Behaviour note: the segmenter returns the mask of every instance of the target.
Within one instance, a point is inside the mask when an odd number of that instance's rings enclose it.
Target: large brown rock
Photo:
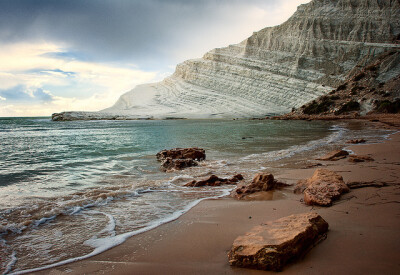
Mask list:
[[[260,173],[256,174],[251,183],[245,186],[240,187],[235,190],[235,197],[239,199],[243,198],[247,195],[257,192],[265,191],[269,191],[274,189],[284,187],[289,185],[286,184],[275,180],[273,175],[269,173]]]
[[[196,166],[198,165],[197,161],[195,161],[191,159],[177,159],[167,158],[163,160],[161,164],[163,170],[166,171],[177,170],[181,170],[188,167]]]
[[[239,181],[243,179],[243,176],[240,174],[238,174],[229,179],[221,178],[220,178],[214,175],[212,175],[207,179],[198,181],[194,180],[184,185],[186,187],[193,187],[212,186],[219,186],[223,184],[235,184]]]
[[[262,224],[253,228],[249,232],[242,236],[237,237],[234,242],[231,250],[228,255],[229,263],[233,266],[266,270],[280,271],[287,262],[305,254],[309,249],[321,239],[328,230],[328,223],[320,216],[316,213],[305,213],[293,215],[279,219],[275,221]]]
[[[194,147],[192,148],[178,148],[167,150],[162,150],[156,154],[157,160],[161,162],[162,169],[165,171],[177,170],[181,170],[188,167],[196,166],[198,165],[198,161],[205,160],[206,157],[204,149]]]
[[[163,150],[159,152],[156,154],[157,160],[161,161],[167,159],[167,158],[178,159],[190,159],[199,161],[207,159],[206,158],[205,150],[200,148],[194,147],[192,148],[178,148],[167,150]]]
[[[342,176],[341,176],[334,172],[326,169],[317,169],[314,173],[312,177],[305,180],[300,180],[297,184],[295,189],[295,193],[304,193],[304,202],[309,205],[313,205],[330,206],[333,200],[338,199],[342,193],[349,192],[349,188],[344,182]]]
[[[333,151],[319,158],[317,158],[317,160],[328,161],[334,161],[345,158],[350,154],[346,151],[342,150],[335,150],[337,151]]]

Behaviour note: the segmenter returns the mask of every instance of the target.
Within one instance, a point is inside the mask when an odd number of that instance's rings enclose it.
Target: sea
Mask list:
[[[248,183],[257,172],[270,172],[278,176],[283,174],[285,169],[303,167],[315,162],[315,158],[331,150],[344,147],[347,139],[364,138],[370,143],[380,142],[390,135],[392,131],[370,128],[364,121],[340,122],[258,120],[152,120],[52,122],[48,117],[28,118],[0,118],[0,274],[20,274],[55,266],[96,255],[124,242],[128,238],[174,220],[205,199],[214,199],[229,195],[234,186],[192,188],[182,186],[189,181],[215,175],[228,178],[241,172]],[[206,160],[193,167],[181,171],[163,172],[155,156],[161,149],[196,147],[206,149]],[[284,191],[276,198],[285,199]]]

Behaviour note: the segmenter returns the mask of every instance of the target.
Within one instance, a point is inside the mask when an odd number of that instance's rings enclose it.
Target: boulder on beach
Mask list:
[[[304,193],[304,202],[309,205],[331,206],[333,200],[337,199],[344,193],[349,192],[349,188],[344,182],[342,176],[341,176],[334,172],[326,169],[317,169],[314,173],[312,177],[304,180],[300,180],[296,185],[294,192],[297,193]]]
[[[317,160],[328,161],[334,161],[345,158],[349,155],[349,152],[348,152],[344,150],[335,150],[319,158],[317,158]]]
[[[223,184],[227,184],[227,185],[231,184],[235,184],[244,178],[243,177],[241,174],[240,174],[238,174],[229,179],[221,178],[220,178],[214,175],[212,175],[207,179],[198,181],[194,180],[184,185],[186,187],[193,187],[212,186],[219,186]]]
[[[257,173],[250,184],[240,187],[235,190],[234,194],[237,199],[241,199],[247,195],[258,192],[267,191],[288,186],[288,184],[283,183],[276,180],[272,174],[268,173]]]
[[[303,214],[297,214],[282,218],[275,221],[264,223],[253,228],[246,234],[236,238],[228,255],[230,265],[238,267],[251,268],[265,270],[280,271],[286,263],[303,255],[308,252],[310,248],[324,238],[329,226],[327,222],[320,216],[316,213],[305,213]]]
[[[206,157],[204,149],[195,147],[191,148],[178,148],[167,150],[162,150],[156,154],[157,160],[161,162],[162,169],[165,171],[177,170],[181,170],[188,167],[197,166],[198,162],[197,161],[205,160]]]

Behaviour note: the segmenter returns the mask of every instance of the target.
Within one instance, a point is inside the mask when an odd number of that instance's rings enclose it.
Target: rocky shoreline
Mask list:
[[[230,267],[230,265],[275,270],[283,270],[283,274],[334,274],[391,273],[398,269],[397,263],[400,259],[397,252],[400,223],[396,217],[399,213],[399,186],[400,170],[396,168],[400,162],[400,134],[396,133],[383,143],[377,144],[364,144],[362,140],[349,140],[349,148],[353,153],[337,158],[321,158],[323,168],[312,166],[302,169],[282,169],[275,177],[288,184],[283,187],[285,199],[269,200],[252,199],[240,200],[229,198],[204,201],[177,220],[129,239],[126,243],[89,259],[38,273],[43,274],[50,272],[74,274],[106,272],[114,274],[127,274],[133,271],[146,274],[173,273],[246,274],[259,274],[253,272],[267,272],[243,268]],[[268,233],[276,229],[279,234],[274,236],[287,244],[294,242],[287,236],[298,236],[295,240],[303,240],[297,232],[311,232],[306,221],[300,222],[304,218],[309,221],[322,218],[329,224],[329,233],[326,225],[314,233],[300,234],[306,239],[288,247],[296,248],[297,254],[285,249]],[[257,175],[250,184],[246,179],[238,185],[238,190],[259,186],[265,186],[265,190],[260,189],[255,192],[276,192],[268,188],[268,183],[277,182],[273,176]],[[286,231],[278,230],[293,221],[293,228],[300,230]],[[364,156],[370,159],[358,162],[351,161],[352,156]],[[261,236],[265,243],[253,242]],[[390,127],[387,125],[378,123],[373,126]],[[266,246],[272,254],[264,254]],[[217,182],[216,175],[209,181]],[[231,184],[237,184],[240,180],[234,180]]]

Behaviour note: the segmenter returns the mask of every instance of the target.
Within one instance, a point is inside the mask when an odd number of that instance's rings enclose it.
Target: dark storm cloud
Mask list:
[[[165,59],[171,49],[177,45],[180,39],[183,44],[192,36],[196,36],[196,31],[204,27],[212,29],[214,25],[219,24],[228,18],[231,20],[240,19],[240,6],[256,5],[262,7],[274,6],[277,1],[269,0],[206,0],[200,1],[172,0],[105,0],[101,1],[79,0],[1,0],[0,5],[0,40],[4,43],[10,43],[22,41],[49,41],[63,42],[84,54],[85,58],[91,58],[95,60],[114,61],[128,60],[143,61],[150,59],[155,56]],[[232,14],[232,7],[237,7],[236,14]]]

